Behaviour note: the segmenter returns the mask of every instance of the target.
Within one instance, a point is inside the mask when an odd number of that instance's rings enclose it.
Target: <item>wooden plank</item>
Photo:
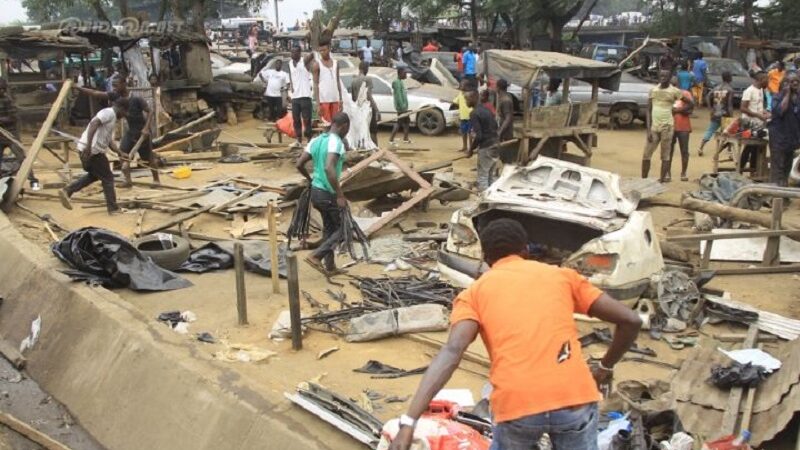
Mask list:
[[[711,233],[688,235],[684,235],[666,236],[666,240],[672,242],[695,242],[711,240],[732,239],[764,237],[776,237],[799,233],[797,230],[753,230],[751,231],[743,231],[728,233]]]
[[[24,357],[19,351],[18,347],[13,345],[8,341],[0,337],[0,354],[14,366],[18,370],[23,369],[27,361]]]
[[[711,252],[713,246],[714,240],[708,240],[706,242],[700,264],[701,269],[707,269],[710,263]]]
[[[166,133],[162,136],[153,139],[153,145],[154,147],[161,143],[167,136],[178,134],[188,130],[201,123],[202,123],[215,116],[216,112],[212,111],[201,117]]]
[[[214,129],[206,130],[191,134],[191,135],[184,138],[169,142],[160,147],[154,149],[155,152],[160,152],[170,150],[176,147],[187,143],[194,139],[213,132],[218,131]]]
[[[233,205],[251,196],[257,192],[261,187],[261,185],[257,185],[249,190],[233,198],[214,207],[210,212],[219,212],[223,210],[229,206]]]
[[[268,221],[270,245],[271,268],[272,292],[276,294],[280,294],[279,262],[279,256],[277,236],[277,230],[276,209],[273,201],[270,201],[267,212],[268,216]]]
[[[756,385],[747,389],[747,395],[745,401],[745,406],[743,411],[741,425],[739,429],[740,430],[739,434],[745,430],[749,430],[751,422],[752,416],[752,411],[756,393],[758,386]],[[763,344],[758,344],[758,348],[761,349],[763,348]]]
[[[776,266],[780,264],[780,237],[769,237],[764,251],[762,262],[762,266]],[[772,198],[772,203],[771,230],[780,230],[783,212],[783,198]]]
[[[0,422],[21,435],[41,446],[47,450],[70,450],[70,448],[34,428],[26,423],[7,413],[0,412]]]
[[[193,211],[188,212],[184,214],[170,219],[166,221],[149,227],[141,231],[142,236],[150,234],[176,225],[190,219],[198,216],[203,213],[210,211],[216,205],[210,205],[203,208]]]
[[[364,233],[369,236],[390,222],[395,219],[418,203],[422,201],[433,193],[434,189],[433,187],[430,187],[421,189],[410,199],[371,225]]]
[[[58,96],[52,105],[49,112],[29,150],[8,191],[2,208],[5,212],[9,212],[22,189],[33,167],[33,165],[52,126],[58,116],[62,105],[70,92],[72,85],[72,80],[66,80],[61,89]]]
[[[743,387],[732,387],[730,392],[727,406],[723,415],[719,437],[734,434],[737,420],[738,420],[740,405],[743,394]],[[746,338],[742,346],[743,349],[754,348],[758,333],[758,328],[755,324],[751,324],[748,329]]]
[[[732,269],[713,269],[716,275],[745,275],[768,274],[791,273],[800,272],[800,264],[787,264],[787,265],[760,267],[752,267]]]

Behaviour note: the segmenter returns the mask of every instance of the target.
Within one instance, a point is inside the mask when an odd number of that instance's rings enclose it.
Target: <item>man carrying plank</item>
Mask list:
[[[115,100],[113,106],[100,110],[91,121],[81,136],[77,144],[84,170],[88,173],[58,192],[62,205],[68,209],[72,209],[70,198],[74,193],[99,180],[102,184],[108,213],[112,215],[117,213],[121,210],[117,205],[114,184],[114,177],[106,153],[109,148],[121,154],[112,138],[115,124],[118,119],[125,118],[129,109],[129,99],[124,96]]]
[[[123,160],[122,171],[125,181],[124,187],[132,186],[130,163],[134,156],[134,148],[138,151],[139,156],[143,161],[147,161],[155,184],[160,182],[158,167],[158,157],[153,151],[150,135],[150,122],[152,118],[151,110],[146,100],[137,96],[131,96],[125,78],[119,77],[113,81],[113,91],[105,92],[79,87],[75,88],[93,97],[106,100],[113,104],[119,98],[129,98],[129,109],[127,113],[127,129],[120,142],[120,149]]]

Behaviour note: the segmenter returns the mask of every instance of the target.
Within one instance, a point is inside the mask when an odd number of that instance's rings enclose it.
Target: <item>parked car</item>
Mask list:
[[[421,133],[428,136],[440,135],[449,126],[455,126],[460,122],[457,107],[451,102],[458,94],[457,89],[431,84],[422,84],[408,77],[404,82],[406,86],[408,95],[409,110],[415,110],[427,107],[433,108],[410,116],[411,123],[416,125]],[[368,74],[373,82],[373,97],[381,114],[381,120],[394,119],[397,115],[393,100],[392,82],[397,78],[396,69],[381,67],[371,67]],[[342,69],[340,73],[341,79],[348,92],[353,78],[358,72],[352,69]]]
[[[622,62],[628,55],[629,51],[629,47],[623,45],[619,45],[596,43],[592,43],[583,45],[579,56],[585,58],[615,64]]]
[[[733,59],[713,57],[705,57],[708,67],[708,75],[707,86],[709,90],[722,83],[721,75],[725,71],[730,71],[732,75],[733,101],[735,106],[739,105],[745,89],[752,84],[752,80],[749,74],[742,64],[738,61]]]
[[[456,52],[437,51],[439,52],[420,52],[419,55],[422,65],[426,66],[430,66],[432,59],[436,59],[445,66],[446,69],[456,78],[460,78],[461,75],[458,71],[458,66],[455,58]]]
[[[626,73],[622,73],[618,92],[600,88],[598,94],[598,114],[609,117],[620,126],[631,126],[636,119],[644,121],[646,117],[646,112],[648,105],[649,92],[656,85],[645,81]],[[570,87],[569,97],[571,102],[588,102],[591,98],[591,85],[577,80],[573,80]],[[521,111],[521,87],[511,84],[508,91],[513,98],[516,111]],[[533,91],[532,95],[537,99],[543,96],[543,91],[548,83],[547,75],[540,75],[535,84],[538,88]]]
[[[238,75],[248,75],[249,77],[251,66],[249,62],[234,62],[227,58],[217,53],[212,52],[210,55],[210,59],[212,72],[212,76],[215,78],[219,76],[235,74]]]
[[[498,218],[511,218],[520,222],[526,229],[530,240],[529,251],[534,259],[575,269],[597,286],[618,299],[636,298],[648,288],[652,278],[663,270],[664,264],[651,213],[636,210],[638,202],[626,196],[620,188],[620,175],[546,157],[540,156],[525,167],[507,165],[500,176],[481,197],[476,205],[460,209],[452,215],[448,238],[439,251],[438,264],[440,273],[457,286],[466,287],[488,268],[484,262],[478,234],[483,226]]]

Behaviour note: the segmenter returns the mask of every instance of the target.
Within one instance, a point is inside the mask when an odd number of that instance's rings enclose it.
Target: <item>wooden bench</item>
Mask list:
[[[745,138],[735,135],[730,135],[722,133],[718,133],[715,138],[717,145],[712,161],[712,173],[719,173],[719,156],[725,147],[730,147],[733,155],[734,163],[734,167],[732,170],[738,173],[743,173],[741,161],[742,153],[747,146],[751,146],[756,149],[757,154],[756,159],[756,167],[744,170],[750,173],[750,177],[755,181],[767,181],[769,178],[768,149],[768,143],[766,140],[757,138]]]

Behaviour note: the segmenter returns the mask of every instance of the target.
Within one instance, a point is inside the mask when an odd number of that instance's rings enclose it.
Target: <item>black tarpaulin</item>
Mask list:
[[[139,291],[162,291],[179,289],[192,286],[192,283],[171,272],[160,267],[140,252],[125,238],[108,230],[92,227],[87,227],[71,232],[60,241],[53,243],[51,249],[56,256],[73,269],[61,271],[73,279],[96,282],[108,288],[126,287]]]
[[[192,252],[188,258],[177,271],[182,272],[203,273],[211,271],[227,269],[233,267],[233,253],[234,241],[211,242]],[[271,276],[271,258],[269,246],[266,241],[242,241],[246,270],[263,275]],[[278,266],[279,277],[287,278],[286,265],[286,247],[282,244],[279,248],[279,262]]]

